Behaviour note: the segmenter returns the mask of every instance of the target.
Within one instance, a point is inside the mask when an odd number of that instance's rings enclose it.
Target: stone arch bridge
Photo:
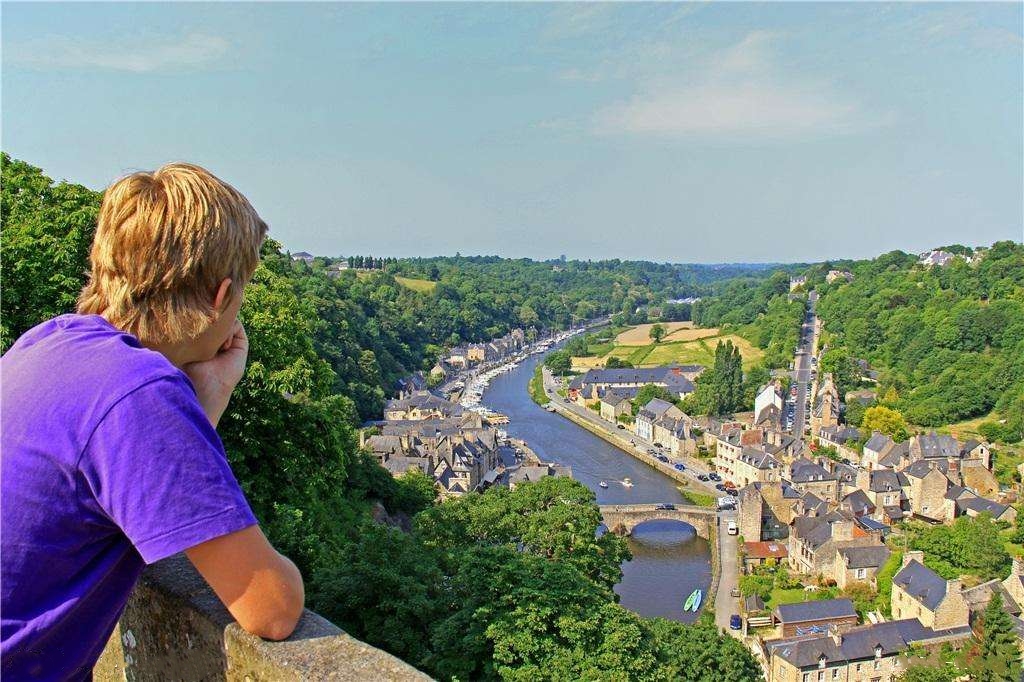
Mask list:
[[[605,526],[612,532],[622,535],[630,535],[636,526],[651,520],[672,520],[686,523],[694,527],[698,536],[710,541],[712,539],[711,530],[717,526],[718,513],[714,509],[692,505],[676,504],[673,509],[658,508],[664,505],[648,504],[640,505],[601,505],[600,509]]]

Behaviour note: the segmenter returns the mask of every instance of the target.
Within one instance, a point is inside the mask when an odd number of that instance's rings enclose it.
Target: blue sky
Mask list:
[[[246,193],[286,248],[330,255],[500,254],[505,256],[645,259],[676,262],[801,261],[870,256],[896,248],[915,251],[950,242],[977,244],[1024,237],[1021,4],[840,3],[550,4],[21,4],[3,3],[2,148],[60,178],[101,188],[123,173],[181,159],[201,163]]]

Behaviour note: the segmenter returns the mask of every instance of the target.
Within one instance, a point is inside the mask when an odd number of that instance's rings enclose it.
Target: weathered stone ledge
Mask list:
[[[182,554],[148,567],[94,670],[96,682],[167,680],[225,680],[250,682],[299,680],[374,681],[420,682],[432,679],[391,655],[353,638],[319,615],[306,609],[293,636],[282,642],[265,641],[241,629],[202,578]]]

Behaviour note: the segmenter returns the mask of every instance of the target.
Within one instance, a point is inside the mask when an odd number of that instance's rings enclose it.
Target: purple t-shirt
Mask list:
[[[0,360],[0,408],[3,422],[0,444],[0,596],[0,676],[12,680],[86,679],[116,624],[143,566],[214,538],[257,523],[228,464],[221,441],[202,410],[189,378],[159,353],[143,348],[135,337],[118,330],[97,315],[65,315],[39,325],[22,336]]]

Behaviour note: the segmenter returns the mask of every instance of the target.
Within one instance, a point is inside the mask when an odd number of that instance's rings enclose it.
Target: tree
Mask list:
[[[639,389],[632,400],[634,417],[649,402],[653,399],[657,398],[671,403],[675,403],[675,398],[663,387],[652,384],[646,384]]]
[[[923,663],[908,665],[901,674],[894,678],[898,682],[953,682],[964,674],[954,666],[948,664],[938,667]]]
[[[894,441],[901,442],[908,438],[907,424],[902,414],[896,410],[880,405],[867,408],[861,422],[861,427],[867,432],[878,431],[891,437]]]
[[[655,344],[659,343],[666,334],[666,328],[661,324],[659,323],[652,326],[649,331],[649,337],[653,340]]]
[[[632,368],[635,366],[630,362],[616,356],[610,356],[606,362],[605,366],[607,369],[626,368]]]
[[[550,353],[545,359],[544,365],[550,369],[552,373],[559,375],[563,375],[567,373],[571,370],[571,358],[568,352],[564,350],[558,350]]]
[[[984,614],[979,652],[972,671],[979,682],[1017,682],[1022,676],[1021,656],[1012,621],[1004,609],[1001,595],[997,592],[993,592],[993,596],[985,609]]]

